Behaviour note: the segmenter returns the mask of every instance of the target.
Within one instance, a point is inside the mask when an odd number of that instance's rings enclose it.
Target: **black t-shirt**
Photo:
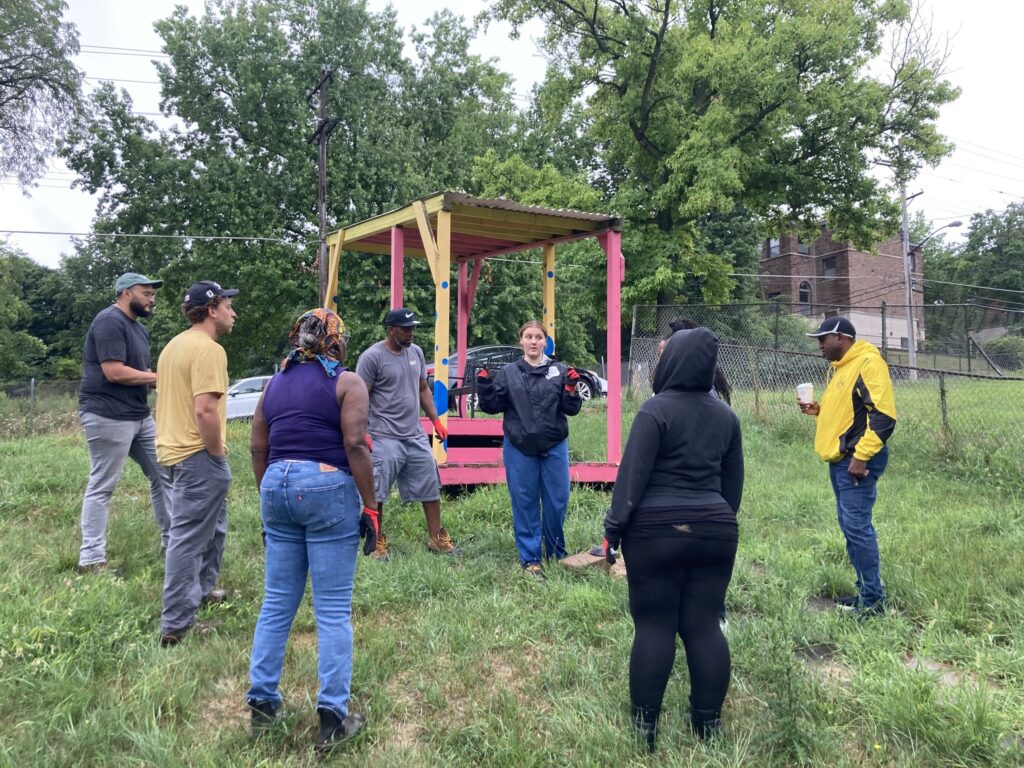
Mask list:
[[[81,411],[116,420],[137,421],[144,419],[150,414],[148,403],[149,386],[144,384],[129,386],[109,382],[102,373],[101,363],[105,361],[119,361],[132,368],[143,371],[150,369],[151,357],[148,332],[141,323],[130,318],[116,306],[112,305],[98,313],[88,329],[83,349],[83,373],[79,394],[79,406]]]

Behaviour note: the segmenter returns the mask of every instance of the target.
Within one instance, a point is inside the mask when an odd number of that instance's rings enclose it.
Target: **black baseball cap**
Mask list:
[[[385,321],[385,326],[404,327],[411,327],[421,324],[416,319],[415,313],[403,307],[394,309],[388,312]]]
[[[852,338],[856,338],[856,331],[852,323],[846,317],[834,317],[830,318],[826,318],[815,332],[806,334],[811,337],[819,337],[835,333]]]
[[[201,281],[191,286],[186,292],[184,299],[184,303],[186,307],[195,307],[204,306],[210,303],[213,299],[221,297],[232,297],[239,294],[239,289],[224,289],[218,283],[211,281]]]

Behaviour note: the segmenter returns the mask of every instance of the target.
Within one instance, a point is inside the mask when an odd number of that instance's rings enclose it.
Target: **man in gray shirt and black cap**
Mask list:
[[[447,439],[447,429],[439,419],[432,396],[426,382],[426,365],[422,349],[413,343],[414,329],[418,323],[413,312],[403,307],[389,311],[385,320],[387,337],[364,351],[358,360],[357,372],[366,384],[370,399],[369,430],[372,441],[372,456],[380,522],[380,528],[375,555],[380,560],[389,556],[387,539],[383,531],[383,505],[396,481],[403,503],[422,502],[428,529],[427,548],[436,553],[457,554],[457,549],[446,529],[441,526],[439,473],[432,453],[430,441],[420,425],[419,414],[421,408],[431,421],[439,440]]]
[[[115,303],[98,313],[88,329],[83,350],[83,373],[79,391],[80,418],[85,432],[91,467],[81,511],[81,546],[77,570],[83,573],[106,571],[106,533],[111,498],[129,456],[137,463],[149,481],[151,501],[163,548],[167,545],[170,520],[164,473],[157,463],[155,447],[156,426],[148,405],[148,394],[158,378],[151,368],[151,356],[148,332],[138,319],[151,316],[155,303],[156,291],[163,283],[136,273],[124,273],[115,283]]]

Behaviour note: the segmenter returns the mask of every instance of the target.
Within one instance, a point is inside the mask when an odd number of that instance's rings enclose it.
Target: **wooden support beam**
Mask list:
[[[447,425],[448,404],[450,312],[451,240],[451,212],[443,210],[437,212],[437,241],[434,245],[437,253],[434,271],[435,293],[434,404],[441,421]],[[447,462],[447,443],[435,439],[433,449],[435,459],[440,466]],[[426,223],[425,208],[421,219]],[[418,223],[421,217],[417,214]]]
[[[416,201],[412,205],[419,233],[436,286],[439,273],[438,268],[440,259],[438,246],[429,222],[429,215],[425,206],[422,201]],[[450,256],[450,212],[446,218],[449,223],[447,248]],[[441,211],[437,214],[439,224]]]
[[[403,306],[404,298],[404,258],[405,254],[404,243],[404,228],[400,226],[394,226],[391,231],[390,255],[391,259],[390,265],[391,271],[391,308],[395,309]]]
[[[555,330],[555,245],[550,243],[543,246],[542,282],[543,288],[543,316],[542,321],[547,332],[548,338],[545,351],[547,355],[553,355],[556,347]]]

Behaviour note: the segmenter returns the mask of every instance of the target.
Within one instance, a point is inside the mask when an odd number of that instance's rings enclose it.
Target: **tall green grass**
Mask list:
[[[810,418],[758,419],[741,404],[748,470],[738,559],[729,597],[733,679],[726,705],[724,738],[710,746],[696,743],[686,730],[687,675],[681,649],[667,692],[658,754],[648,758],[628,727],[628,658],[632,632],[625,584],[597,572],[575,573],[550,565],[542,582],[527,577],[517,568],[505,487],[485,488],[444,501],[444,521],[464,551],[458,560],[428,554],[420,507],[391,502],[387,523],[393,558],[387,564],[360,557],[354,601],[355,657],[352,706],[370,718],[365,735],[336,751],[328,763],[382,766],[698,765],[703,766],[958,766],[1019,765],[1024,757],[1024,514],[1018,488],[954,472],[910,440],[895,444],[876,510],[886,582],[895,608],[891,615],[863,624],[819,607],[813,598],[851,591],[853,584],[824,467],[812,453]],[[0,764],[16,766],[294,766],[318,763],[309,746],[315,734],[316,639],[308,598],[296,621],[281,684],[290,717],[272,737],[250,746],[244,700],[251,635],[262,597],[262,554],[257,497],[247,461],[247,424],[230,424],[230,527],[222,581],[231,600],[203,615],[221,622],[213,632],[164,650],[157,643],[163,568],[144,477],[130,464],[116,494],[108,537],[110,561],[124,569],[124,579],[76,575],[78,511],[89,462],[79,433],[0,441],[0,573]],[[569,549],[578,551],[598,541],[608,494],[574,487],[566,528]],[[573,451],[587,458],[603,429],[598,404],[571,422]],[[952,688],[911,660],[925,661],[964,676]]]

